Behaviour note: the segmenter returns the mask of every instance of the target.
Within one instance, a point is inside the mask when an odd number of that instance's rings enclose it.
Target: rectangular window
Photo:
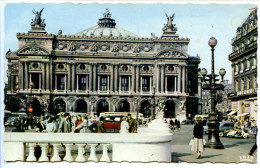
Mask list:
[[[78,86],[79,84],[78,89],[81,90],[86,90],[86,75],[79,75],[78,80]]]
[[[173,76],[168,76],[167,79],[167,91],[172,91],[173,92],[174,91],[175,83],[175,77]]]
[[[65,90],[65,75],[57,75],[57,90]]]
[[[107,84],[108,86],[108,77],[106,76],[100,76],[100,90],[103,91],[107,91],[107,86],[108,88]]]
[[[149,76],[146,76],[142,77],[142,91],[150,91],[150,77]]]
[[[122,76],[121,79],[121,91],[129,91],[129,76]]]
[[[32,85],[32,89],[39,89],[39,73],[32,73],[31,75]]]

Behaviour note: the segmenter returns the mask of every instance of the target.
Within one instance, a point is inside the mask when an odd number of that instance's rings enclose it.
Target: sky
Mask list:
[[[113,18],[119,26],[142,37],[151,37],[151,32],[159,37],[163,34],[162,30],[163,26],[167,21],[165,14],[171,15],[175,12],[175,18],[173,22],[178,28],[177,33],[181,37],[190,38],[190,42],[188,48],[188,54],[192,56],[200,55],[201,61],[200,68],[206,68],[210,73],[211,69],[211,53],[208,41],[210,37],[214,37],[219,41],[215,49],[215,73],[218,73],[220,68],[225,68],[227,72],[225,78],[231,82],[231,64],[227,56],[232,52],[231,39],[235,37],[237,27],[240,26],[249,14],[249,9],[257,6],[253,4],[237,4],[233,5],[229,4],[171,4],[164,3],[146,4],[136,4],[130,3],[122,4],[118,3],[116,4],[106,3],[74,4],[70,3],[50,4],[14,3],[5,5],[4,18],[4,53],[10,48],[12,52],[18,49],[18,41],[16,37],[16,33],[28,32],[30,29],[30,22],[35,16],[32,12],[33,9],[40,11],[43,7],[42,19],[45,19],[47,33],[57,34],[58,30],[62,28],[63,34],[74,34],[97,24],[98,19],[102,17],[103,12],[108,8]],[[5,64],[5,70],[8,64]]]

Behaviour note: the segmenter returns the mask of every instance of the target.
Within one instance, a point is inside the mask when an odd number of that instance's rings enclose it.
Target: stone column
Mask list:
[[[113,92],[114,92],[114,66],[115,65],[111,64],[111,70],[110,77],[111,75],[110,86],[110,91]]]
[[[56,75],[55,76],[55,71],[53,71],[53,65],[54,64],[50,63],[50,73],[49,71],[50,76],[50,80],[49,87],[50,85],[50,90],[53,90],[53,80]],[[56,85],[56,84],[55,83],[55,85]]]
[[[132,65],[131,69],[132,67],[132,71],[131,84],[132,85],[131,89],[132,95],[135,91],[135,66],[137,65]],[[130,81],[129,82],[130,84]]]
[[[42,77],[42,73],[39,73],[39,90],[43,89],[42,88],[42,80],[43,82]]]
[[[116,64],[115,67],[115,84],[114,82],[115,88],[115,92],[118,92],[118,73],[119,67],[118,69],[118,64]]]
[[[157,74],[158,68],[157,67],[158,65],[156,60],[156,63],[154,64],[154,68],[153,71],[154,69],[153,74],[152,82],[153,80],[151,91],[152,89],[152,93],[154,91],[153,88],[154,87],[155,87],[155,91],[154,95],[156,92],[158,87],[157,84],[157,78],[158,78]]]
[[[28,62],[25,62],[25,88],[28,92],[28,87],[29,89],[28,84],[28,79],[29,81],[28,76]]]
[[[47,89],[45,87],[45,81],[46,83],[45,76],[46,72],[45,67],[45,62],[43,62],[42,67],[43,67],[42,76],[42,90],[43,90]]]
[[[163,93],[165,89],[165,87],[164,89],[165,85],[164,87],[165,79],[164,75],[165,77],[164,72],[164,65],[161,65],[161,93]]]
[[[68,66],[68,91],[71,91],[71,64],[66,65]]]
[[[157,64],[157,69],[156,76],[157,74],[156,83],[156,92],[158,93],[160,89],[159,86],[160,88],[160,65]]]
[[[140,91],[140,87],[139,85],[140,81],[139,83],[140,75],[140,65],[137,65],[136,70],[136,92],[139,93]]]
[[[177,90],[177,76],[174,76],[174,92],[178,91]]]
[[[49,88],[50,84],[49,82],[50,76],[49,69],[49,65],[50,64],[46,63],[46,90],[48,91],[50,87]]]
[[[96,80],[97,74],[97,64],[93,64],[93,91],[96,92],[97,88],[96,89],[97,83],[97,78]]]
[[[178,66],[178,90],[177,90],[179,94],[181,91],[181,68],[182,67]]]
[[[57,90],[57,75],[55,73],[55,90]]]
[[[23,77],[24,79],[23,75],[24,67],[23,66],[23,62],[20,61],[19,64],[19,89],[22,90],[23,90],[23,79],[24,81]]]
[[[93,69],[92,71],[93,65],[91,64],[89,64],[90,69],[89,74],[89,91],[92,92],[93,90],[92,84],[93,80]]]
[[[75,65],[76,64],[72,63],[72,72],[71,76],[72,86],[72,91],[75,92]]]
[[[185,93],[185,68],[186,67],[182,66],[182,93]]]

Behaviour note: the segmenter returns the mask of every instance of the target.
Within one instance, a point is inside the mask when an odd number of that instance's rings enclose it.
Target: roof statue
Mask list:
[[[172,21],[173,21],[175,17],[175,12],[172,16],[168,17],[168,16],[165,12],[167,19],[167,27],[173,27]]]
[[[111,18],[111,15],[108,8],[107,8],[105,12],[103,14],[104,18]]]
[[[175,12],[172,16],[168,16],[166,12],[165,14],[167,18],[167,24],[164,24],[164,25],[163,29],[162,29],[164,33],[163,32],[163,37],[171,37],[176,36],[176,34],[177,28],[175,24],[173,24],[173,21],[175,17]]]
[[[35,14],[35,18],[33,22],[36,24],[39,24],[40,25],[42,21],[41,18],[41,14],[44,9],[43,7],[42,9],[39,13],[37,10],[36,12],[34,8],[32,12]]]
[[[45,19],[41,19],[41,15],[44,9],[43,7],[40,11],[35,11],[35,9],[34,9],[31,11],[35,14],[35,18],[33,20],[32,18],[31,26],[32,30],[28,32],[37,32],[42,33],[40,32],[45,32],[44,29],[46,25],[44,21],[45,21]]]

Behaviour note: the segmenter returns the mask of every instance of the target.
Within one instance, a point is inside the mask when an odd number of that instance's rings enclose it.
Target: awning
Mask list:
[[[249,113],[244,113],[239,115],[236,117],[240,117],[244,116],[249,115]]]
[[[237,111],[234,111],[230,112],[228,115],[227,113],[228,116],[233,115],[236,113],[237,113]]]

